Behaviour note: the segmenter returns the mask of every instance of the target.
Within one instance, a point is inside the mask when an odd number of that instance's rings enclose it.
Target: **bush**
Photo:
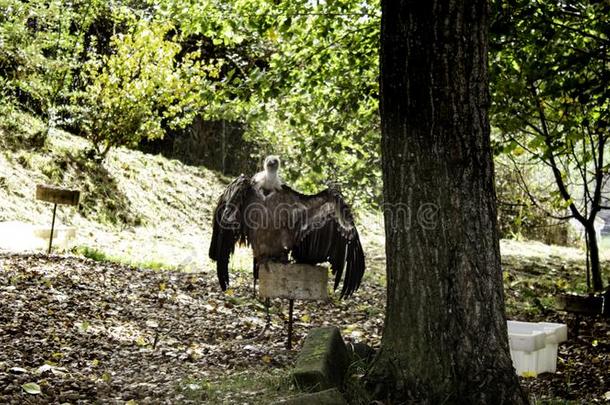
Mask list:
[[[182,126],[190,122],[200,102],[197,97],[197,89],[205,84],[199,67],[187,54],[180,63],[176,62],[176,55],[182,50],[180,45],[168,39],[168,32],[173,28],[169,25],[142,21],[137,23],[131,33],[114,36],[111,41],[112,54],[100,57],[93,55],[83,71],[83,79],[87,84],[84,90],[73,94],[73,115],[82,135],[92,142],[97,156],[103,158],[111,147],[122,146],[136,147],[142,139],[158,139],[164,136],[164,124],[171,127]]]
[[[496,156],[495,163],[496,192],[498,204],[498,225],[501,238],[507,238],[537,240],[548,244],[567,245],[571,243],[569,235],[569,222],[556,219],[549,215],[561,216],[561,209],[557,209],[550,212],[546,211],[541,206],[553,206],[549,203],[552,198],[550,194],[543,191],[543,184],[547,183],[544,177],[544,169],[538,164],[529,164],[521,161],[517,169],[505,156]],[[528,194],[537,195],[549,195],[548,199],[534,203]]]

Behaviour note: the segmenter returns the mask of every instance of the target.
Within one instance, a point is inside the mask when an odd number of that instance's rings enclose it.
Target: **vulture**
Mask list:
[[[209,256],[217,265],[217,274],[221,289],[226,290],[229,284],[229,260],[234,251],[236,245],[240,244],[252,247],[254,261],[253,266],[254,286],[258,277],[258,267],[269,260],[286,263],[293,261],[298,263],[317,264],[328,262],[334,275],[334,290],[338,287],[342,278],[341,298],[350,296],[359,287],[365,268],[364,253],[350,209],[337,188],[331,187],[317,194],[307,195],[296,191],[283,183],[279,175],[280,159],[276,156],[268,156],[264,163],[264,170],[250,178],[243,174],[231,182],[220,197],[214,212],[213,227]]]

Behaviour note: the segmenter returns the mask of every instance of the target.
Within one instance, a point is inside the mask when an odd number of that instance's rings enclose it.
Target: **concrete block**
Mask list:
[[[295,368],[292,373],[294,381],[299,389],[306,391],[318,391],[341,386],[348,367],[350,363],[350,356],[341,336],[338,327],[332,327],[324,327],[311,330],[305,339],[303,347],[297,358]]]

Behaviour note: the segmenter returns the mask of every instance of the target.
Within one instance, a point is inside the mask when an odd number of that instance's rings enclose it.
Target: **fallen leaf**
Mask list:
[[[41,393],[41,389],[39,385],[35,383],[31,382],[30,383],[26,383],[21,386],[24,391],[29,394],[35,395]]]
[[[42,374],[46,372],[50,372],[54,375],[58,376],[62,376],[66,374],[67,370],[68,369],[61,367],[57,367],[49,364],[45,364],[41,366],[36,370],[37,375],[38,374]]]
[[[521,373],[521,376],[527,378],[533,378],[537,377],[537,373],[535,372],[530,371],[526,371]]]
[[[19,367],[12,367],[9,371],[14,374],[21,374],[29,372],[27,370],[27,369]]]
[[[75,324],[78,329],[83,333],[86,333],[90,326],[90,322],[85,320],[86,321],[78,322]]]
[[[147,322],[146,320],[146,326],[152,328],[156,328],[158,327],[158,323],[157,322],[152,320],[148,320]]]

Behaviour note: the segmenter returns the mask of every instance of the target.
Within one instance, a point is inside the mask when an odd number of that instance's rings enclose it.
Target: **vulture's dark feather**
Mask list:
[[[229,281],[228,265],[230,256],[232,255],[236,244],[240,243],[247,244],[247,233],[242,219],[244,204],[247,195],[250,190],[250,179],[242,174],[230,184],[220,197],[216,208],[214,212],[214,217],[213,232],[209,252],[209,258],[217,262],[217,274],[220,285],[223,291],[228,287]]]
[[[329,262],[335,278],[334,285],[335,290],[345,275],[340,297],[348,297],[358,289],[365,269],[364,254],[351,212],[338,190],[332,188],[313,195],[302,194],[285,185],[279,190],[271,193],[266,196],[255,190],[250,179],[242,175],[229,185],[221,197],[214,213],[214,225],[209,257],[216,261],[219,281],[222,289],[226,289],[229,281],[228,268],[229,257],[233,254],[235,244],[241,241],[252,245],[255,260],[254,273],[256,279],[256,262],[281,256],[289,251],[296,262],[314,264]],[[287,208],[292,221],[284,221]],[[260,225],[251,219],[260,221]]]

